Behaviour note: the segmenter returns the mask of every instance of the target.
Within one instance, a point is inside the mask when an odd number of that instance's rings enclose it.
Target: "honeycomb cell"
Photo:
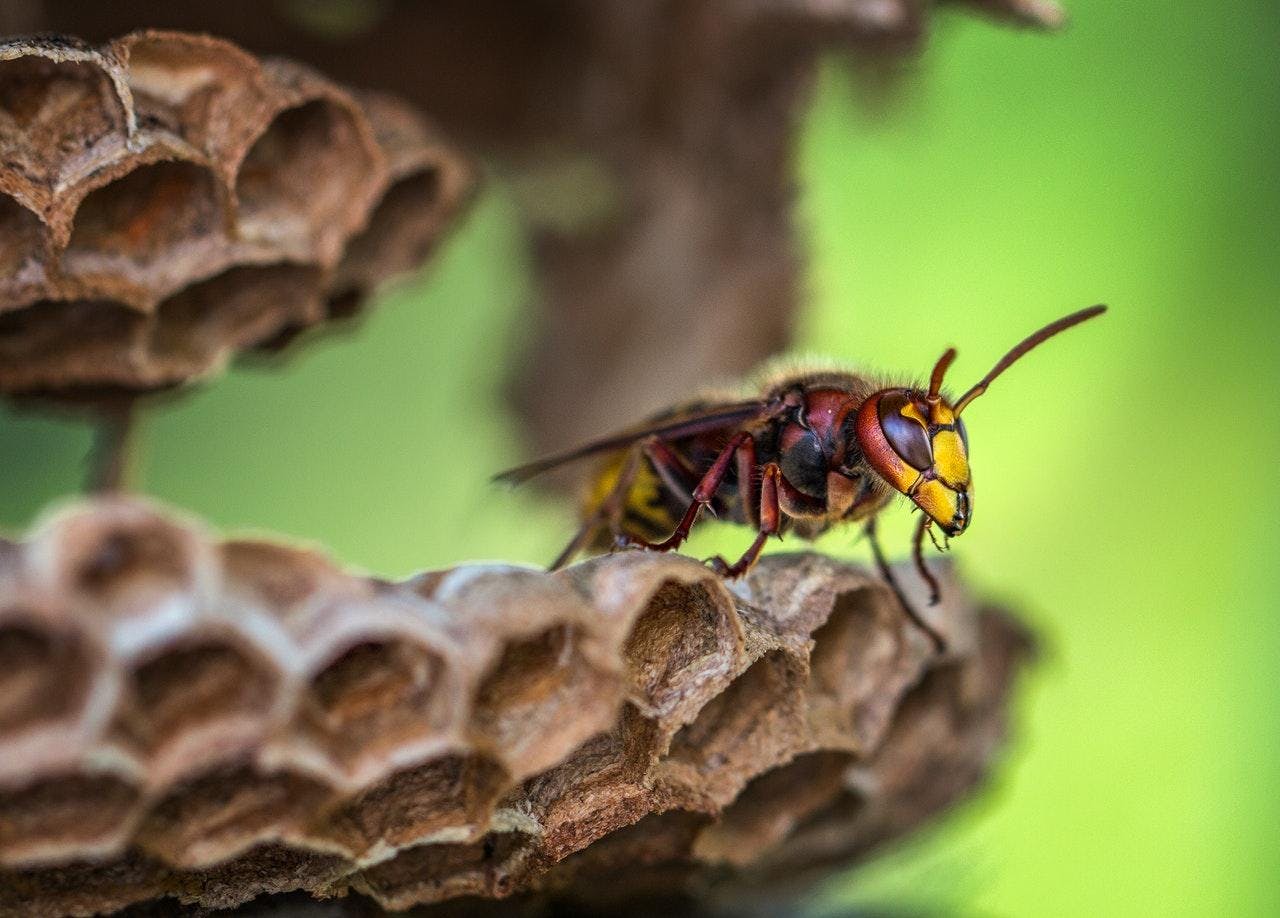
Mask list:
[[[802,676],[796,661],[783,651],[771,651],[752,664],[747,670],[705,705],[694,721],[686,725],[672,738],[668,759],[659,766],[672,781],[690,788],[696,796],[721,805],[728,802],[746,780],[786,759],[804,742]]]
[[[130,305],[110,300],[72,300],[68,301],[41,301],[22,308],[0,313],[0,388],[17,393],[73,393],[81,389],[129,385],[136,375],[135,356],[144,331],[146,318]]]
[[[379,93],[361,93],[358,100],[368,115],[378,143],[388,161],[389,182],[376,201],[367,225],[352,239],[333,277],[329,296],[331,317],[349,316],[376,282],[411,269],[425,258],[446,225],[465,201],[472,182],[472,174],[457,154],[405,106],[393,98]]]
[[[11,738],[33,727],[71,721],[83,710],[94,669],[92,654],[81,636],[62,630],[56,630],[23,621],[21,616],[8,611],[0,622],[0,749]]]
[[[171,882],[183,889],[197,889],[199,900],[214,909],[230,909],[263,895],[283,893],[301,889],[314,890],[346,887],[342,880],[350,871],[350,865],[335,855],[299,849],[286,844],[265,843],[227,861],[202,869],[179,873]],[[265,907],[272,913],[276,910],[268,903]]]
[[[269,92],[255,59],[230,43],[207,36],[163,31],[146,31],[125,36],[113,45],[128,62],[127,80],[141,118],[148,124],[161,126],[207,154],[220,175],[230,175],[260,126],[253,116],[269,104]]]
[[[100,515],[74,514],[60,520],[53,535],[58,541],[60,573],[70,594],[104,613],[114,609],[123,612],[135,612],[175,593],[192,593],[197,587],[200,575],[197,545],[191,535],[179,525],[122,500],[113,506],[114,511]]]
[[[386,862],[362,871],[355,883],[355,887],[369,894],[384,908],[396,910],[464,895],[483,895],[491,897],[504,897],[514,890],[513,878],[521,869],[523,856],[529,850],[530,838],[522,833],[491,833],[479,842],[460,844],[428,844],[408,849]]]
[[[63,271],[85,289],[101,290],[145,308],[227,256],[218,254],[229,247],[227,217],[217,179],[207,167],[192,162],[164,161],[138,166],[129,173],[91,192],[81,202],[74,216],[74,228],[61,260]]]
[[[538,772],[564,757],[572,749],[610,724],[621,701],[621,687],[616,675],[599,671],[580,651],[580,634],[572,626],[562,625],[547,630],[531,638],[508,642],[475,695],[471,725],[489,751],[502,759],[517,778]]]
[[[929,671],[901,697],[898,711],[883,745],[874,755],[868,756],[861,769],[851,775],[851,787],[869,796],[874,792],[910,793],[917,798],[920,812],[927,810],[931,804],[967,789],[979,780],[982,770],[977,758],[968,758],[943,774],[933,774],[931,757],[962,732],[965,720],[970,714],[959,701],[964,673],[960,666],[942,666]],[[890,818],[902,818],[907,814],[892,814]]]
[[[608,915],[686,915],[690,910],[691,851],[699,832],[711,818],[705,814],[671,810],[649,814],[600,838],[589,846],[566,857],[552,868],[543,883],[548,889],[566,889],[567,914]],[[741,909],[741,914],[750,914],[755,908]],[[739,910],[725,910],[724,914],[739,914]],[[585,883],[574,879],[587,877],[591,880]]]
[[[687,701],[692,688],[701,683],[704,692],[709,689],[706,677],[719,673],[728,674],[737,662],[739,638],[728,613],[706,585],[667,581],[650,597],[643,613],[639,616],[625,642],[623,652],[629,675],[631,697],[644,712],[663,716],[670,715]]]
[[[436,168],[429,168],[399,180],[392,184],[376,206],[365,229],[352,239],[335,273],[329,302],[340,304],[330,310],[330,316],[344,318],[355,312],[353,307],[379,281],[405,272],[424,262],[437,236],[437,228],[443,219],[441,175]],[[340,307],[343,301],[353,304],[345,309]]]
[[[325,556],[316,551],[264,541],[237,540],[224,543],[221,547],[222,564],[228,590],[236,599],[256,605],[264,605],[277,617],[288,619],[306,610],[313,602],[324,602],[357,594],[362,591]]]
[[[52,861],[67,862],[93,856],[109,850],[128,836],[140,796],[139,789],[114,776],[77,774],[44,775],[26,786],[0,788],[0,864],[15,865]]]
[[[354,772],[365,762],[375,763],[390,758],[396,750],[419,742],[441,731],[444,705],[436,698],[444,663],[438,654],[431,649],[408,639],[380,638],[363,640],[342,650],[312,676],[299,709],[298,730],[322,747],[333,762],[345,772]]]
[[[181,115],[181,110],[188,107],[202,109],[208,107],[210,98],[226,91],[225,84],[243,70],[247,70],[250,59],[227,43],[179,33],[141,33],[123,40],[128,46],[128,63],[127,78],[135,103],[142,109],[148,101],[177,109],[172,126],[176,128],[195,119]]]
[[[27,205],[42,213],[55,203],[56,189],[76,182],[123,144],[129,125],[128,114],[113,82],[103,67],[85,60],[57,60],[39,55],[39,48],[27,41],[0,45],[0,171],[7,193],[18,193]]]
[[[509,777],[498,763],[484,756],[454,754],[441,757],[397,772],[347,801],[328,821],[326,835],[358,855],[376,845],[397,848],[420,844],[432,839],[473,837],[487,823],[495,801],[509,782]]]
[[[376,164],[361,152],[364,140],[352,111],[332,101],[321,99],[281,112],[251,148],[239,170],[235,193],[239,202],[239,231],[242,238],[252,243],[269,245],[296,258],[328,260],[351,227],[352,202],[367,196],[370,187],[369,174]]]
[[[175,867],[198,868],[225,861],[259,844],[305,837],[308,828],[333,794],[321,781],[286,772],[264,773],[247,764],[230,764],[207,770],[176,785],[149,809],[137,832],[137,843],[158,860]]]
[[[269,663],[244,647],[217,636],[186,638],[157,650],[129,670],[112,728],[113,736],[148,759],[176,759],[166,770],[205,766],[211,758],[224,757],[260,738],[267,730],[277,687],[277,674]],[[160,773],[161,765],[157,761],[152,769]]]
[[[150,331],[149,350],[157,376],[177,382],[219,369],[236,353],[275,337],[283,328],[311,326],[325,317],[321,296],[323,274],[317,267],[277,263],[276,265],[234,267],[213,278],[190,286],[161,303]]]
[[[716,820],[700,833],[694,847],[694,855],[708,863],[722,863],[744,868],[769,849],[785,841],[795,828],[815,812],[819,812],[845,793],[844,775],[853,759],[851,754],[825,751],[800,755],[788,763],[754,778]]]
[[[509,792],[499,804],[498,819],[504,813],[516,813],[533,821],[541,828],[540,841],[544,856],[557,860],[633,821],[636,815],[657,808],[661,793],[654,790],[647,771],[657,756],[656,728],[627,705],[620,723],[609,731],[590,738],[554,767],[527,779],[522,786]]]

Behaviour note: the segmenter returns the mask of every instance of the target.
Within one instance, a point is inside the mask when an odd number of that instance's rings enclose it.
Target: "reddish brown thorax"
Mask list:
[[[796,447],[816,449],[827,459],[829,464],[837,465],[843,463],[847,440],[845,424],[850,415],[857,411],[859,403],[848,392],[832,388],[824,388],[806,392],[800,413],[801,422],[790,422],[784,430],[779,442],[780,451]],[[813,445],[807,447],[805,441]]]
[[[794,420],[787,422],[780,432],[777,445],[779,460],[785,483],[800,494],[821,502],[818,506],[788,494],[785,486],[782,493],[783,500],[793,505],[797,515],[841,518],[850,512],[865,490],[857,476],[846,468],[852,421],[860,402],[846,390],[832,387],[809,390],[804,393]]]

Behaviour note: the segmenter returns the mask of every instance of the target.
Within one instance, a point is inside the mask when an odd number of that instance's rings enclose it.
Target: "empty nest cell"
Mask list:
[[[364,759],[385,759],[399,749],[440,731],[442,706],[436,696],[444,663],[434,650],[407,639],[379,638],[365,640],[343,649],[312,676],[302,698],[298,716],[298,729],[322,748],[330,759],[346,772],[353,772]]]
[[[130,384],[135,375],[146,317],[128,305],[110,300],[73,300],[69,301],[40,301],[25,307],[0,313],[0,388],[15,393],[46,393],[73,392],[81,388]]]
[[[330,295],[330,314],[338,319],[349,316],[365,294],[380,280],[407,271],[420,263],[428,254],[435,240],[433,229],[445,219],[441,197],[441,177],[438,168],[430,167],[394,182],[375,207],[366,228],[351,240],[336,272]]]
[[[202,375],[220,367],[232,354],[273,339],[284,329],[309,327],[325,317],[321,297],[323,272],[312,266],[289,264],[239,266],[182,290],[159,305],[147,345],[153,379],[177,382]]]
[[[364,143],[354,113],[330,100],[318,99],[280,113],[250,150],[240,168],[236,184],[236,196],[239,203],[239,230],[242,238],[254,243],[268,243],[296,257],[311,258],[315,252],[332,252],[351,227],[357,209],[369,186],[369,172],[377,165],[361,153]]]
[[[111,733],[119,741],[148,759],[175,758],[179,768],[194,760],[205,761],[227,755],[258,739],[268,726],[267,720],[276,696],[278,678],[273,664],[237,642],[213,635],[167,644],[128,669]]]
[[[844,792],[844,775],[853,759],[851,754],[825,751],[799,755],[790,762],[754,778],[716,820],[699,834],[693,852],[702,861],[745,867],[767,850],[783,842],[800,823],[813,813],[820,811]]]
[[[362,591],[327,558],[319,552],[265,541],[235,540],[220,545],[221,560],[229,598],[264,607],[276,617],[287,620],[303,613],[311,603],[330,601],[336,598],[345,598]]]
[[[732,799],[744,782],[762,770],[786,760],[803,741],[805,734],[804,721],[803,676],[799,662],[783,651],[775,650],[765,654],[705,705],[693,722],[686,725],[672,738],[668,758],[659,765],[664,778],[685,787],[695,800],[705,798],[720,806]]]
[[[652,721],[645,721],[626,704],[620,722],[609,731],[590,738],[556,766],[530,778],[504,796],[494,819],[527,819],[539,826],[540,854],[551,861],[557,860],[637,819],[654,808],[658,793],[646,775],[657,754]]]
[[[522,833],[490,833],[479,842],[456,844],[431,844],[410,848],[388,861],[363,871],[354,887],[370,894],[383,906],[394,910],[466,895],[479,895],[502,898],[514,891],[523,856],[528,850],[530,837]]]
[[[199,900],[214,909],[234,907],[260,895],[304,889],[317,890],[331,888],[348,870],[341,857],[303,850],[284,844],[264,843],[233,859],[206,868],[180,874],[171,882],[185,889],[199,889]]]
[[[915,668],[908,663],[913,654],[904,637],[902,613],[882,589],[869,587],[837,594],[828,620],[813,633],[808,692],[813,700],[811,716],[816,730],[849,738],[856,749],[873,749],[892,717],[901,694],[915,675]]]
[[[324,834],[358,856],[374,847],[399,848],[441,840],[475,837],[487,823],[495,801],[509,780],[504,768],[488,757],[469,754],[454,754],[439,757],[393,774],[347,801],[325,821]]]
[[[227,764],[181,782],[150,807],[137,832],[137,843],[159,860],[171,866],[187,868],[205,867],[226,861],[257,845],[284,840],[293,842],[306,837],[333,792],[324,783],[289,772],[264,773],[247,764]]]
[[[161,126],[210,156],[221,174],[229,174],[246,149],[259,125],[253,116],[268,104],[268,92],[255,59],[230,43],[203,35],[151,31],[129,35],[116,44],[128,59],[127,80],[141,117],[149,126]]]
[[[696,868],[690,854],[698,834],[712,819],[706,814],[673,810],[646,815],[633,824],[619,829],[553,866],[541,885],[560,893],[571,915],[579,910],[586,914],[680,915],[689,912],[691,904],[689,881]]]
[[[0,749],[29,728],[69,721],[79,715],[84,706],[94,670],[91,652],[80,635],[63,630],[54,630],[23,621],[19,615],[5,615],[10,621],[0,621]]]
[[[110,850],[128,836],[141,796],[139,789],[115,776],[71,773],[42,777],[24,785],[0,788],[0,862],[15,865],[74,859]]]
[[[570,625],[559,625],[530,638],[507,642],[475,694],[471,724],[484,749],[502,760],[517,778],[536,773],[562,759],[569,751],[610,723],[621,699],[616,677],[600,671],[585,657],[579,647],[580,634]]]
[[[251,64],[241,52],[233,52],[231,45],[178,34],[153,33],[128,39],[128,81],[136,103],[143,108],[148,101],[180,110],[185,107],[208,108],[208,97],[227,91],[222,87],[236,82],[236,77],[251,69]],[[175,128],[198,119],[178,116],[172,121]]]
[[[209,168],[193,162],[161,161],[140,166],[86,195],[77,209],[69,242],[61,257],[62,271],[77,284],[93,289],[108,290],[146,309],[168,292],[179,287],[222,258],[227,247],[227,216],[217,178]]]
[[[700,683],[717,674],[727,677],[739,660],[741,639],[722,602],[718,602],[706,585],[667,581],[652,595],[625,642],[623,653],[630,682],[631,697],[643,713],[661,717],[674,715],[690,703],[697,705],[700,699],[689,697],[695,681]],[[712,687],[703,686],[703,694]]]
[[[0,186],[9,185],[6,191],[20,191],[32,206],[43,211],[54,205],[57,189],[88,173],[100,158],[102,147],[116,148],[122,145],[128,116],[112,82],[102,67],[83,61],[53,60],[30,53],[0,60]],[[0,59],[8,52],[20,54],[23,48],[0,44]]]
[[[106,513],[73,513],[61,518],[52,534],[55,570],[69,596],[102,615],[113,612],[128,614],[157,608],[161,600],[170,595],[196,592],[200,575],[197,542],[189,531],[144,507],[122,500],[108,503]]]

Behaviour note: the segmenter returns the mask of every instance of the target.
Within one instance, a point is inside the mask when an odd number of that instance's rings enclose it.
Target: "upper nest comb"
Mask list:
[[[22,544],[0,543],[0,915],[92,914],[167,895],[212,906],[229,906],[263,893],[301,888],[322,896],[357,890],[393,909],[465,895],[497,897],[543,888],[595,899],[634,895],[648,884],[681,889],[695,876],[770,884],[847,859],[910,828],[960,797],[985,771],[1003,733],[1004,702],[1026,639],[1006,618],[974,607],[952,579],[932,615],[952,647],[939,659],[877,579],[814,554],[769,557],[732,589],[690,558],[626,551],[558,572],[475,564],[392,583],[349,575],[314,552],[262,542],[216,542],[201,528],[132,499],[81,504],[47,522]]]
[[[352,94],[297,63],[275,59],[258,60],[228,42],[201,35],[146,30],[94,48],[61,36],[0,42],[0,393],[76,395],[104,391],[147,392],[212,374],[239,351],[274,344],[333,315],[348,315],[379,279],[417,264],[458,211],[473,181],[469,164],[414,113],[388,97]]]

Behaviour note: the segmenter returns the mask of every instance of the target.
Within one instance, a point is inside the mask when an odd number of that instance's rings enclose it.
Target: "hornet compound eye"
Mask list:
[[[901,410],[911,404],[909,398],[903,393],[891,393],[881,399],[879,407],[880,424],[886,439],[895,452],[905,461],[917,470],[924,471],[932,466],[933,460],[927,431],[921,423],[903,414]]]

